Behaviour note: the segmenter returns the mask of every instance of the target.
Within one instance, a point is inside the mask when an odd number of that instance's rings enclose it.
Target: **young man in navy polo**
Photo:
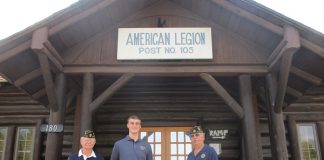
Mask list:
[[[149,144],[144,140],[140,139],[141,120],[140,120],[138,116],[133,115],[128,118],[127,125],[127,127],[129,131],[129,134],[124,138],[116,142],[112,151],[111,158],[111,160],[152,160],[152,150]]]
[[[202,129],[201,126],[195,126],[190,129],[190,136],[191,142],[193,146],[193,151],[189,153],[187,160],[218,160],[218,157],[216,152],[213,148],[208,145],[204,143],[205,139],[205,134]]]

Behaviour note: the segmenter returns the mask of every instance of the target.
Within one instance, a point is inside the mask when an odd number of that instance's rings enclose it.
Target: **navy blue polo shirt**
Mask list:
[[[111,160],[152,160],[152,150],[150,145],[144,140],[139,139],[136,142],[127,135],[126,137],[116,142],[113,148],[111,156]]]
[[[195,156],[193,151],[189,154],[187,160],[218,160],[218,157],[216,151],[215,152],[214,148],[210,147],[209,145],[205,144],[205,145],[202,149],[197,155],[198,156]]]

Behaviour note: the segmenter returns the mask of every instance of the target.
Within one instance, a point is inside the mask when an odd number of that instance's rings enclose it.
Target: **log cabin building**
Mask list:
[[[51,160],[66,159],[70,153],[78,151],[80,134],[86,129],[92,128],[96,133],[97,141],[95,150],[109,159],[114,142],[127,135],[126,120],[129,115],[136,114],[142,118],[142,134],[152,145],[155,160],[183,160],[191,149],[190,141],[186,132],[190,126],[201,124],[206,130],[206,143],[215,146],[222,160],[295,160],[314,159],[319,160],[324,157],[324,85],[322,81],[324,77],[324,35],[291,19],[250,0],[80,0],[80,1],[40,22],[12,36],[0,41],[0,74],[4,79],[0,83],[0,159],[36,160],[41,159]],[[181,28],[211,28],[211,59],[118,59],[119,28],[139,28],[144,30],[148,28]],[[44,131],[45,126],[54,128]],[[57,129],[63,125],[63,132]]]

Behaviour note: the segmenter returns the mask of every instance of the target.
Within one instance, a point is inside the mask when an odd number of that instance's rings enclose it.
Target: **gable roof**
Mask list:
[[[247,0],[238,1],[236,0],[202,0],[198,1],[194,0],[135,0],[131,1],[127,0],[81,0],[75,4],[12,36],[0,41],[0,72],[10,80],[15,86],[20,87],[36,99],[45,103],[47,98],[39,62],[37,57],[34,52],[30,47],[32,42],[32,36],[34,31],[42,27],[48,27],[48,38],[47,49],[52,50],[51,61],[52,68],[61,68],[63,72],[67,73],[66,69],[68,65],[65,58],[71,55],[71,50],[75,49],[81,44],[83,45],[92,42],[103,34],[107,34],[107,30],[112,30],[131,22],[132,18],[143,16],[141,11],[145,10],[145,16],[149,17],[150,8],[162,4],[169,3],[182,8],[200,18],[205,22],[215,24],[220,28],[226,31],[237,34],[240,38],[245,39],[254,44],[261,47],[271,53],[279,45],[282,39],[285,25],[290,25],[297,29],[300,34],[302,47],[295,55],[293,62],[293,66],[290,72],[288,93],[294,100],[298,93],[303,93],[312,86],[321,84],[324,77],[323,71],[317,68],[324,67],[323,59],[324,55],[324,35],[306,26],[261,5],[253,1]],[[163,16],[166,18],[177,13],[169,13],[165,11],[159,14],[154,12],[150,15],[154,17]],[[151,65],[156,62],[146,64]],[[21,66],[17,68],[17,63]],[[58,71],[53,70],[53,74]]]

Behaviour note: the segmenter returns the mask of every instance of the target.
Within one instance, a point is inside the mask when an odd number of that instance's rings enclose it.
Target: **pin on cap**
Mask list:
[[[195,126],[191,128],[189,132],[190,134],[203,133],[204,133],[202,127],[200,126]]]
[[[91,130],[86,130],[83,136],[83,137],[90,138],[95,138],[95,135],[93,131]]]

